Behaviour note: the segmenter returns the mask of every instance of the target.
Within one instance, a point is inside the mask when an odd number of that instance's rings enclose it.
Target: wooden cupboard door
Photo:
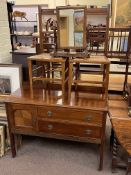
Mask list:
[[[22,131],[32,131],[36,129],[37,121],[37,108],[35,106],[25,105],[17,104],[13,104],[12,107],[12,111],[13,115],[11,116],[13,116],[11,121],[14,127],[14,128],[19,129],[25,129]]]

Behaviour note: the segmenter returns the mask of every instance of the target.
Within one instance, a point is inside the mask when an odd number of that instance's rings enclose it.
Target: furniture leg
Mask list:
[[[105,89],[105,100],[108,96],[108,91],[109,77],[109,69],[110,67],[107,63],[106,68],[105,74],[106,72],[104,84],[106,85],[104,85]]]
[[[62,100],[64,103],[65,91],[65,63],[62,63]]]
[[[29,77],[30,89],[31,96],[33,99],[33,83],[32,76],[33,78],[32,71],[32,60],[28,60],[29,73]]]
[[[13,133],[10,133],[10,137],[11,147],[12,157],[14,158],[16,155],[16,151],[15,142],[15,138]]]
[[[117,160],[117,154],[118,142],[116,137],[114,134],[113,144],[112,157],[112,172],[116,172],[117,165],[118,161]]]
[[[112,150],[114,138],[114,131],[112,127],[111,131],[110,140],[110,150]]]
[[[131,171],[131,156],[129,156],[127,164],[127,168],[126,175],[128,175]]]
[[[99,170],[101,171],[103,168],[103,163],[104,149],[104,143],[101,143],[100,148],[100,159]]]
[[[70,103],[71,93],[71,89],[72,83],[73,69],[73,63],[70,63],[69,66],[69,80],[68,93],[68,99]]]

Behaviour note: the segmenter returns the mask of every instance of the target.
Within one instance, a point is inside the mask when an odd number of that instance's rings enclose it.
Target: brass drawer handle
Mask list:
[[[92,119],[92,117],[90,116],[86,116],[85,119],[86,121],[90,122]]]
[[[91,135],[92,134],[92,130],[87,130],[85,131],[86,135]]]
[[[54,114],[50,111],[47,112],[48,117],[50,117]]]
[[[53,125],[49,124],[48,127],[49,130],[52,130],[53,129]]]

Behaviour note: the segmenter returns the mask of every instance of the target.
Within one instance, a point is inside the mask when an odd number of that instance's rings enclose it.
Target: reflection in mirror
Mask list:
[[[84,13],[84,9],[70,9],[66,8],[68,9],[59,9],[59,40],[59,44],[60,48],[71,48],[80,47],[84,47],[84,17],[85,17]]]
[[[53,30],[53,26],[56,25],[56,15],[43,15],[42,18],[42,31],[52,31]]]

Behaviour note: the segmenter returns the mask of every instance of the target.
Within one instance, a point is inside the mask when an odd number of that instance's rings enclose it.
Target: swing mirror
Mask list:
[[[85,48],[86,46],[86,6],[70,6],[66,7],[57,7],[57,18],[58,26],[57,30],[58,30],[57,44],[58,48],[65,49],[75,48],[76,49]]]

